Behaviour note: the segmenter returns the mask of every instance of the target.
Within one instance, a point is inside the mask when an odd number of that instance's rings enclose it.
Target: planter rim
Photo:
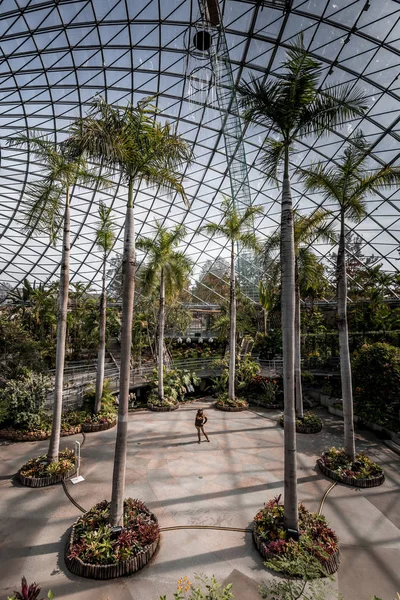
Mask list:
[[[65,547],[64,557],[66,565],[69,571],[76,575],[87,578],[105,580],[130,575],[147,565],[156,551],[160,541],[160,533],[154,542],[148,545],[135,555],[125,560],[115,563],[111,563],[103,565],[98,565],[86,563],[78,557],[69,558],[69,551],[73,543],[75,529],[77,520],[73,525]],[[152,519],[158,524],[158,520],[155,514],[149,511]]]
[[[27,477],[22,474],[20,469],[18,472],[18,476],[20,481],[24,486],[37,488],[50,486],[59,483],[72,476],[76,473],[77,465],[76,467],[76,461],[74,467],[70,470],[62,474],[55,475],[48,477]]]
[[[225,411],[228,412],[239,412],[247,410],[249,405],[247,402],[246,405],[236,406],[226,406],[222,404],[218,403],[218,400],[215,404],[215,407],[219,410]]]
[[[50,438],[51,432],[44,432],[41,434],[31,435],[28,433],[19,432],[21,433],[19,435],[17,430],[9,429],[0,430],[0,438],[16,442],[37,441],[41,441],[46,440]],[[81,426],[80,424],[69,430],[65,431],[61,431],[60,437],[65,437],[81,433]]]
[[[116,425],[117,421],[116,417],[112,422],[100,423],[82,423],[82,430],[84,433],[97,432],[104,431],[112,428]]]
[[[168,412],[176,410],[179,408],[179,403],[178,401],[175,405],[167,406],[160,406],[154,405],[150,402],[147,403],[147,408],[152,411],[157,412]]]
[[[326,570],[328,576],[334,574],[338,570],[340,562],[340,550],[338,549],[334,554],[330,555],[328,560],[321,564]],[[267,560],[269,558],[265,552],[263,545],[264,544],[256,530],[254,524],[252,533],[255,544],[262,557]]]
[[[365,488],[376,487],[380,485],[384,482],[385,478],[384,471],[378,476],[371,478],[357,479],[353,477],[343,476],[340,475],[325,465],[322,459],[325,453],[321,457],[317,459],[317,463],[321,471],[330,478],[343,484],[355,487]]]

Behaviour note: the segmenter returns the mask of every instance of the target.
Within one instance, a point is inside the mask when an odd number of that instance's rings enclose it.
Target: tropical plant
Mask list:
[[[267,180],[277,182],[280,169],[283,164],[283,179],[281,209],[281,288],[285,409],[285,525],[289,528],[298,530],[296,455],[294,361],[295,333],[295,263],[293,217],[290,178],[290,155],[294,151],[296,142],[311,134],[324,135],[347,120],[359,115],[366,107],[364,94],[352,85],[333,86],[328,89],[320,88],[321,64],[305,51],[302,35],[287,51],[286,58],[276,78],[254,80],[239,87],[244,119],[266,128],[271,135],[264,140],[262,166]]]
[[[4,387],[0,389],[0,422],[2,421],[16,429],[27,430],[33,430],[39,428],[40,426],[47,395],[51,388],[51,381],[49,377],[30,371],[26,371],[20,378],[9,380]]]
[[[295,389],[296,411],[298,419],[303,417],[303,404],[301,374],[301,287],[306,288],[317,287],[321,275],[318,263],[314,254],[310,249],[310,245],[319,240],[325,243],[333,243],[337,240],[332,226],[327,222],[328,214],[324,209],[317,209],[310,215],[306,216],[300,215],[297,211],[293,211],[294,249],[295,259],[295,354],[294,358],[295,378]],[[266,261],[271,262],[271,253],[279,249],[281,244],[281,236],[279,232],[269,236],[265,244],[264,249]]]
[[[264,335],[266,336],[268,332],[268,316],[269,314],[276,304],[278,296],[276,287],[275,282],[268,281],[260,281],[258,286],[259,294],[259,301],[263,311],[264,331]]]
[[[181,224],[169,229],[156,222],[156,234],[154,238],[140,238],[137,242],[137,248],[146,253],[147,262],[141,271],[141,279],[144,294],[150,294],[158,284],[159,286],[159,308],[158,331],[158,393],[160,400],[164,399],[163,373],[164,369],[164,341],[165,319],[165,301],[170,299],[183,290],[192,265],[191,260],[181,252],[176,249],[186,236],[186,230]]]
[[[7,600],[37,600],[39,595],[41,591],[41,587],[37,584],[35,582],[28,585],[26,578],[22,576],[21,587],[21,591],[14,591],[13,596],[7,598]],[[53,600],[55,596],[51,590],[49,590],[46,596],[48,600]],[[41,600],[45,600],[43,597]]]
[[[345,233],[346,219],[358,223],[366,213],[365,203],[367,198],[377,187],[391,187],[400,184],[400,170],[386,165],[374,172],[366,170],[370,148],[361,131],[354,135],[347,145],[343,153],[334,165],[316,164],[307,169],[301,171],[301,179],[308,191],[321,193],[325,201],[336,202],[339,206],[340,232],[336,274],[337,280],[337,319],[339,334],[339,343],[344,421],[344,449],[352,461],[355,456],[355,441],[354,432],[352,382],[347,315],[347,283]]]
[[[63,227],[62,250],[58,309],[55,387],[53,409],[53,421],[48,453],[48,462],[58,461],[60,438],[62,404],[63,382],[66,342],[70,255],[70,208],[72,187],[81,185],[103,187],[109,186],[110,182],[104,177],[100,175],[97,167],[89,167],[81,154],[71,157],[62,145],[39,133],[29,135],[9,138],[8,145],[29,149],[45,167],[42,178],[29,184],[25,195],[27,206],[25,221],[25,230],[28,236],[44,234],[48,234],[52,243],[56,243],[62,226]]]
[[[103,252],[102,263],[102,290],[100,302],[99,337],[98,354],[96,378],[96,400],[94,409],[95,413],[99,413],[101,409],[101,405],[103,390],[104,371],[106,338],[107,295],[106,288],[106,276],[107,256],[113,246],[115,238],[114,225],[111,216],[112,207],[107,208],[102,202],[98,210],[99,218],[98,228],[96,232],[96,241],[98,248]]]
[[[225,197],[222,203],[222,218],[220,224],[212,223],[203,226],[199,232],[206,232],[209,236],[221,235],[226,238],[230,246],[231,259],[230,264],[230,332],[229,373],[229,398],[234,401],[235,395],[236,345],[236,289],[235,266],[235,249],[236,245],[240,244],[242,248],[246,248],[258,252],[260,248],[254,232],[250,231],[255,216],[263,213],[262,207],[258,206],[247,207],[241,214],[230,198]]]
[[[385,343],[378,342],[373,344],[364,344],[356,354],[353,360],[352,366],[354,377],[354,401],[356,413],[366,421],[383,425],[393,431],[398,431],[400,427],[400,402],[398,390],[400,389],[400,349]]]
[[[190,160],[190,152],[186,143],[174,131],[169,123],[162,125],[155,120],[156,112],[147,100],[139,103],[136,107],[130,104],[123,108],[107,104],[103,99],[98,98],[89,114],[73,123],[67,145],[72,155],[84,155],[122,173],[122,181],[128,186],[122,266],[122,320],[119,413],[114,464],[110,521],[112,526],[123,526],[123,509],[126,463],[129,388],[130,382],[130,363],[135,286],[135,266],[134,199],[141,182],[158,186],[163,191],[168,193],[177,192],[186,200],[181,180],[180,168]]]

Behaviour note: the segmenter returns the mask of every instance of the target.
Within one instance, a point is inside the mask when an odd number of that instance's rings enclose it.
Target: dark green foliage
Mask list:
[[[255,340],[254,351],[259,353],[260,359],[269,360],[273,359],[275,355],[282,355],[282,333],[281,329],[275,329],[277,330],[270,329],[267,335],[257,333]]]
[[[0,421],[5,424],[11,424],[13,428],[22,430],[39,428],[48,392],[51,388],[51,382],[49,378],[31,371],[27,371],[21,378],[9,380],[6,384],[4,388],[0,390]]]
[[[358,415],[371,422],[386,426],[390,429],[397,431],[400,425],[399,421],[400,399],[399,393],[400,379],[400,349],[385,343],[376,343],[362,346],[353,361],[353,378],[355,410]]]
[[[25,329],[19,318],[9,319],[4,316],[0,316],[0,356],[1,378],[8,379],[17,378],[24,369],[30,369],[36,371],[41,371],[45,369],[46,365],[46,359],[50,351],[49,346],[34,339],[29,331]]]
[[[200,384],[200,379],[196,376],[194,372],[190,372],[186,370],[174,369],[167,369],[164,365],[164,403],[160,402],[157,391],[158,387],[158,374],[157,369],[154,369],[149,379],[152,388],[148,397],[148,400],[152,403],[159,406],[166,406],[170,404],[175,404],[184,400],[186,394],[196,385]]]

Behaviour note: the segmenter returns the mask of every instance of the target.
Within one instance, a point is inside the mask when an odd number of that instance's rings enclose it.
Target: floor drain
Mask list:
[[[198,476],[199,479],[202,479],[204,477],[202,476]]]

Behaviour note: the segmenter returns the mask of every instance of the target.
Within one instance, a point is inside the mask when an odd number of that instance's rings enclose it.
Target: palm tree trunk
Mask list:
[[[163,374],[164,372],[164,338],[165,316],[165,290],[164,273],[164,269],[161,269],[160,286],[160,295],[159,318],[159,338],[158,361],[158,394],[161,400],[165,399],[164,398]]]
[[[60,440],[62,408],[64,367],[66,344],[68,300],[70,261],[70,206],[69,187],[66,191],[63,234],[60,281],[57,327],[55,386],[52,427],[47,458],[49,462],[53,462],[58,461]]]
[[[128,414],[128,402],[130,382],[130,366],[135,283],[135,269],[136,265],[135,250],[133,197],[133,181],[129,181],[128,200],[125,223],[124,248],[122,267],[123,278],[122,311],[121,357],[119,399],[118,420],[114,462],[110,519],[111,527],[123,525],[124,496],[125,486],[126,459]]]
[[[267,329],[268,313],[266,309],[263,309],[263,313],[264,331],[264,336],[268,335],[267,334]]]
[[[294,320],[295,312],[295,260],[293,214],[290,182],[289,177],[289,151],[287,145],[285,151],[285,165],[282,194],[281,218],[281,299],[283,345],[283,373],[284,395],[284,524],[287,529],[298,530],[297,474],[296,453],[295,400],[294,391],[294,360],[295,324]]]
[[[341,212],[341,225],[339,247],[337,262],[337,285],[338,319],[340,363],[344,421],[344,451],[354,462],[355,458],[355,448],[352,387],[352,377],[348,334],[347,311],[347,281],[345,251],[345,217],[343,209]]]
[[[301,369],[301,326],[300,297],[300,291],[298,267],[298,262],[296,258],[295,263],[295,387],[296,409],[297,418],[303,418],[303,399],[302,392]]]
[[[231,270],[230,293],[230,342],[229,365],[229,399],[234,400],[235,398],[235,373],[236,351],[236,293],[235,270],[235,260],[234,243],[232,240],[231,247]]]
[[[103,391],[105,360],[106,332],[106,308],[107,304],[106,289],[106,255],[104,252],[103,261],[102,286],[102,292],[100,304],[99,333],[99,337],[98,358],[97,363],[96,386],[95,413],[98,414],[101,409],[101,403]]]

